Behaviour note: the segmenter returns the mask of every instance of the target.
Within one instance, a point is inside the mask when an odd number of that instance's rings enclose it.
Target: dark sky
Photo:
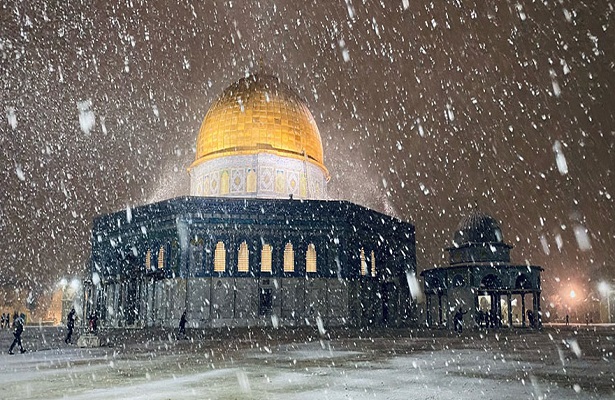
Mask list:
[[[326,164],[331,172],[330,197],[350,200],[416,223],[419,270],[442,264],[455,227],[474,203],[501,221],[505,240],[514,246],[513,259],[543,266],[545,295],[553,294],[571,281],[590,290],[600,278],[615,278],[615,110],[615,14],[613,2],[542,1],[370,1],[348,0],[334,2],[264,1],[165,2],[132,0],[109,5],[102,1],[66,2],[1,2],[0,18],[0,285],[9,293],[41,293],[63,275],[81,273],[89,256],[89,228],[94,215],[189,193],[187,166],[194,160],[197,131],[216,94],[248,72],[258,69],[259,59],[306,99],[322,133]]]

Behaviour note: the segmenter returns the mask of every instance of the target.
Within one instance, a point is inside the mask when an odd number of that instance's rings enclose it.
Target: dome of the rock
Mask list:
[[[286,198],[290,195],[298,198],[319,199],[326,197],[326,185],[329,175],[324,163],[323,149],[319,130],[305,101],[287,85],[274,76],[263,74],[253,74],[241,79],[224,90],[208,111],[201,126],[197,139],[196,158],[191,168],[191,195],[213,196]]]

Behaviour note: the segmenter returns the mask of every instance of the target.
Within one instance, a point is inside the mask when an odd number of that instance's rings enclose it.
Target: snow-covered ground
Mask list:
[[[612,327],[577,327],[550,327],[538,333],[529,331],[469,332],[459,337],[440,331],[412,332],[408,331],[354,332],[332,335],[333,339],[319,340],[318,336],[272,330],[253,335],[245,332],[228,332],[221,337],[207,335],[180,341],[157,338],[142,339],[133,334],[122,340],[115,336],[107,346],[94,349],[82,349],[62,344],[61,331],[48,328],[44,331],[26,330],[23,343],[31,350],[25,354],[8,355],[5,348],[0,356],[0,398],[40,399],[63,398],[95,400],[127,398],[142,399],[459,399],[570,399],[613,398],[615,394],[615,332]],[[0,343],[4,346],[10,344],[10,332],[0,332]]]

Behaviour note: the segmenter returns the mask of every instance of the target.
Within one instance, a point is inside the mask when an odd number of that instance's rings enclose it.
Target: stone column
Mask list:
[[[431,294],[427,293],[425,297],[425,322],[427,322],[427,326],[431,327],[432,326],[431,313]]]
[[[440,292],[438,292],[438,323],[441,327],[443,321],[442,314],[442,293]]]
[[[525,316],[526,312],[525,299],[525,292],[521,292],[522,308],[522,326],[525,327],[526,327],[526,323]]]
[[[511,327],[511,329],[513,325],[512,310],[512,296],[510,292],[508,292],[507,295],[508,315],[508,319],[509,327]]]

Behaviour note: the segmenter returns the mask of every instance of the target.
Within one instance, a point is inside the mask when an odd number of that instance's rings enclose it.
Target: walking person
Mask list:
[[[5,326],[6,317],[5,313],[2,313],[0,324],[0,329],[3,329]]]
[[[90,315],[89,320],[89,332],[92,334],[96,334],[97,332],[97,324],[98,318],[96,312],[92,312]]]
[[[462,333],[463,317],[463,315],[467,313],[467,311],[464,312],[460,306],[458,310],[455,314],[454,319],[454,330],[460,334]]]
[[[13,334],[14,336],[14,340],[11,345],[9,349],[8,354],[13,355],[13,348],[18,345],[21,353],[26,353],[22,345],[21,338],[24,328],[24,320],[20,315],[13,319],[14,330]]]
[[[186,311],[184,311],[180,319],[179,324],[179,336],[180,338],[184,338],[186,334],[186,330],[185,329],[187,321],[186,315]]]
[[[71,340],[73,333],[75,322],[75,310],[76,309],[72,308],[67,316],[67,334],[65,339],[65,343],[68,344],[72,341]]]

